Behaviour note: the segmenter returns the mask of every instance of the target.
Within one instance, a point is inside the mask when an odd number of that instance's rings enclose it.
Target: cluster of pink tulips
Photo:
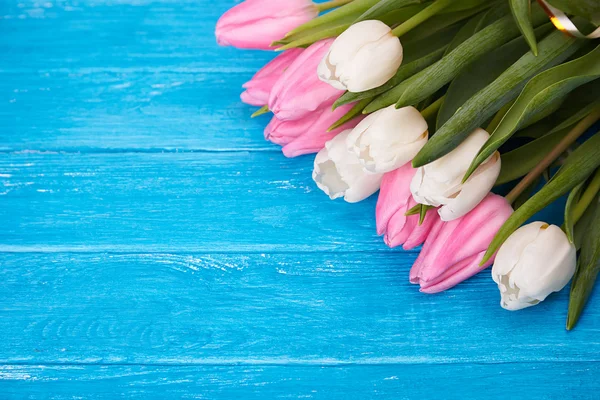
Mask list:
[[[243,85],[242,102],[261,108],[255,114],[273,113],[264,133],[265,139],[281,146],[284,156],[291,157],[315,153],[313,178],[317,186],[332,199],[342,198],[353,204],[379,192],[376,210],[377,232],[389,247],[423,248],[409,274],[410,283],[419,285],[422,293],[437,293],[451,288],[494,264],[492,276],[500,291],[502,308],[516,310],[536,305],[552,293],[563,289],[575,273],[577,250],[570,233],[541,221],[518,227],[539,208],[537,199],[524,208],[533,213],[513,212],[512,204],[532,181],[582,134],[581,126],[570,132],[555,148],[540,144],[550,154],[526,170],[513,167],[515,178],[527,175],[506,198],[491,192],[503,170],[500,143],[493,148],[496,132],[505,129],[503,115],[510,115],[513,98],[489,90],[489,96],[497,96],[498,100],[478,99],[489,120],[485,129],[480,127],[486,118],[474,114],[469,120],[458,105],[450,117],[440,117],[445,98],[451,91],[446,85],[458,76],[464,58],[478,51],[494,38],[484,30],[485,41],[466,40],[465,31],[485,21],[493,27],[500,45],[520,33],[510,25],[513,17],[504,17],[484,0],[437,0],[424,5],[384,0],[334,0],[318,4],[308,0],[246,0],[226,12],[216,24],[217,43],[246,49],[279,50],[279,54]],[[404,70],[405,49],[400,39],[412,29],[445,10],[464,13],[449,25],[448,35],[456,35],[453,52],[447,41],[438,49],[416,61],[412,53],[409,65]],[[588,179],[599,165],[594,164],[593,143],[576,156],[586,160],[587,175],[577,172],[579,181]],[[501,75],[487,87],[514,94],[515,85]],[[532,50],[516,62],[536,66],[537,49],[528,36]],[[592,109],[581,121],[585,128],[600,118],[600,110]],[[409,83],[428,73],[431,81],[423,79],[421,84],[428,93],[419,93],[420,86],[411,87]],[[541,10],[533,10],[532,23],[548,22]],[[543,40],[559,43],[565,42],[559,31]],[[552,114],[541,109],[536,111],[538,120]],[[588,185],[600,192],[600,173],[598,169],[598,186],[593,181]],[[575,185],[554,191],[565,193]],[[522,76],[524,87],[531,77]],[[465,109],[471,99],[462,99]],[[586,200],[581,205],[584,209],[591,204]],[[332,9],[331,15],[319,13]],[[526,124],[514,127],[512,133]],[[471,97],[482,96],[483,90]]]

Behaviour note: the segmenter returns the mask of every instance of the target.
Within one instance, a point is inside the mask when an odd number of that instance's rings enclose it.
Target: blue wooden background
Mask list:
[[[595,296],[576,331],[565,332],[566,290],[534,308],[513,314],[499,308],[499,295],[487,271],[443,295],[426,296],[408,283],[408,269],[418,253],[387,249],[375,233],[374,198],[355,206],[327,200],[311,181],[312,156],[289,160],[262,138],[266,118],[249,120],[252,109],[239,102],[240,87],[272,54],[216,47],[213,35],[215,20],[235,1],[181,0],[1,0],[0,15],[0,399],[9,398],[343,398],[544,398],[598,398],[600,386],[600,296]]]

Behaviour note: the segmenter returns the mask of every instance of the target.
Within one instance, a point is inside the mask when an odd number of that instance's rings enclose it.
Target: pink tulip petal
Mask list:
[[[247,0],[230,9],[221,16],[216,26],[215,33],[218,44],[235,46],[239,48],[260,49],[266,50],[271,49],[272,42],[279,40],[288,32],[317,16],[318,11],[310,0]]]
[[[243,102],[255,106],[262,106],[267,105],[271,91],[275,84],[285,71],[292,63],[303,51],[303,49],[290,49],[276,57],[257,72],[250,81],[247,82],[242,86],[247,90],[240,95]]]
[[[472,277],[492,265],[494,260],[493,258],[482,266],[478,265],[485,254],[485,250],[475,255],[465,259],[453,266],[452,268],[432,282],[421,282],[421,292],[431,294],[438,293],[447,290]]]
[[[411,270],[410,277],[411,283],[420,284],[423,292],[432,293],[448,289],[465,280],[482,270],[478,264],[496,233],[512,213],[512,209],[506,200],[501,196],[489,194],[477,207],[465,216],[450,222],[437,222],[426,240],[422,251]],[[488,261],[487,266],[492,264]]]
[[[301,119],[313,112],[321,109],[327,105],[331,106],[334,102],[343,92],[319,80],[317,73],[317,66],[335,39],[326,39],[315,43],[302,52],[291,64],[273,86],[268,103],[269,108],[279,120],[289,121]]]

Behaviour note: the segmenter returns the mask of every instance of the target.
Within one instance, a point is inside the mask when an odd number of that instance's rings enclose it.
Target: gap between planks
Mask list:
[[[343,367],[364,367],[397,366],[418,365],[425,366],[429,365],[433,366],[496,365],[543,364],[553,363],[553,365],[562,364],[574,364],[599,363],[600,359],[562,359],[558,360],[549,358],[545,359],[511,361],[453,360],[424,360],[408,359],[404,361],[396,360],[374,362],[369,360],[361,361],[326,360],[283,360],[279,361],[273,360],[231,360],[215,361],[211,360],[187,362],[134,362],[130,363],[124,362],[10,362],[0,359],[0,368],[8,366],[21,366],[32,367],[36,366],[61,367],[84,367],[88,366],[125,367],[225,367],[234,367],[239,366],[250,367],[254,366],[261,367],[314,367],[319,368],[328,367],[332,368]]]

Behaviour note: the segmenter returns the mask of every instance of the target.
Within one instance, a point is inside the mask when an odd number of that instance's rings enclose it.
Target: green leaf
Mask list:
[[[447,28],[457,23],[461,22],[482,11],[498,5],[500,0],[495,1],[491,1],[478,7],[456,12],[452,12],[435,15],[409,32],[402,36],[402,44],[421,40]]]
[[[539,53],[537,57],[529,51],[490,84],[470,98],[437,132],[426,144],[413,160],[413,166],[419,167],[429,163],[445,155],[455,148],[476,128],[489,118],[505,104],[515,98],[529,79],[537,73],[560,63],[567,58],[580,47],[583,42],[567,36],[558,30],[551,33],[539,43]]]
[[[553,102],[560,101],[571,91],[584,84],[600,77],[600,45],[595,50],[580,58],[545,71],[531,79],[492,135],[476,156],[464,177],[464,181],[503,144],[508,140],[519,127],[523,125],[525,121],[540,111],[546,112],[545,107],[552,106]]]
[[[564,225],[566,234],[570,242],[574,244],[574,229],[575,221],[573,221],[573,210],[576,205],[579,201],[583,187],[585,182],[581,182],[581,183],[574,187],[571,191],[567,199],[564,217],[565,221]]]
[[[598,205],[597,197],[595,197],[596,202],[592,202],[586,209],[583,213],[580,219],[576,222],[574,232],[574,242],[577,249],[580,250],[586,237],[588,236],[593,219],[594,214]]]
[[[419,221],[418,225],[421,226],[423,223],[426,217],[427,213],[430,209],[435,208],[435,207],[428,205],[421,204],[420,214]]]
[[[595,170],[600,166],[600,134],[596,134],[575,150],[567,159],[565,163],[548,183],[519,209],[515,211],[498,232],[492,241],[482,261],[482,264],[491,258],[510,235],[532,216],[568,192],[580,183],[586,180],[591,174]]]
[[[251,115],[251,118],[254,118],[267,113],[270,112],[268,105],[266,105],[260,108],[255,112]]]
[[[383,85],[377,88],[358,93],[346,92],[334,103],[334,108],[346,104],[365,99],[370,99],[386,91],[418,72],[437,61],[441,58],[445,50],[445,46],[449,43],[460,27],[456,24],[433,35],[415,42],[410,43],[404,46],[404,52],[405,56],[402,64],[393,78]]]
[[[531,20],[531,4],[530,0],[509,0],[512,13],[516,23],[531,49],[534,55],[537,55],[537,42]]]
[[[346,30],[351,24],[343,24],[316,31],[317,32],[301,36],[299,39],[292,41],[277,48],[277,51],[281,51],[286,50],[293,48],[307,47],[316,42],[323,39],[338,36]],[[275,45],[281,44],[283,42],[276,42]]]
[[[453,1],[453,3],[440,12],[445,13],[457,12],[475,8],[490,2],[487,0],[462,0],[460,1]]]
[[[409,216],[413,215],[420,214],[422,206],[424,205],[420,204],[417,204],[406,212],[405,215],[405,216]]]
[[[510,8],[505,1],[500,1],[502,2],[498,3],[490,9],[486,11],[483,18],[480,22],[475,32],[477,32],[488,26],[499,19],[510,13]]]
[[[597,95],[600,91],[600,80],[595,80],[581,86],[570,93],[559,109],[548,117],[516,133],[513,137],[522,137],[539,138],[564,129],[576,123],[590,113],[596,106],[600,105],[600,96]]]
[[[306,47],[322,39],[338,36],[351,26],[354,21],[361,14],[350,14],[322,24],[318,26],[298,32],[291,33],[283,39],[274,43],[274,45],[282,45],[277,49],[278,51],[300,47]],[[422,10],[427,4],[416,4],[418,5],[409,6],[388,13],[378,18],[383,22],[389,25],[394,25],[395,23],[405,21]],[[354,4],[353,2],[343,7]]]
[[[598,198],[596,198],[595,208],[587,231],[584,237],[578,262],[578,266],[572,281],[568,309],[567,321],[566,325],[568,330],[572,330],[578,321],[591,293],[600,270],[600,207],[598,207]]]
[[[464,24],[447,47],[444,56],[453,50],[459,45],[476,33],[479,22],[483,19],[485,13],[481,13],[471,18],[466,24]]]
[[[402,107],[414,104],[436,91],[456,77],[464,67],[478,58],[518,36],[520,32],[516,26],[511,16],[506,16],[483,29],[464,42],[440,61],[418,74],[418,78],[413,81],[410,86],[406,88],[397,102],[397,107]],[[538,7],[534,7],[532,14],[532,19],[535,27],[547,22],[547,15]]]
[[[517,37],[520,33],[511,16],[506,16],[478,32],[436,63],[374,99],[365,110],[369,113],[396,103],[398,107],[416,104],[438,90],[451,81],[470,63]],[[536,26],[547,21],[547,15],[537,6],[532,13],[533,20]]]
[[[596,25],[600,25],[600,2],[597,0],[547,0],[550,4],[566,13],[578,16],[583,17],[590,21]]]
[[[501,155],[501,171],[496,183],[496,185],[507,183],[525,175],[535,167],[563,138],[573,127],[568,127],[542,137],[526,144],[516,149]]]
[[[354,0],[354,1],[333,10],[307,22],[291,31],[286,36],[286,38],[317,28],[327,28],[335,25],[339,25],[341,20],[350,23],[379,2],[379,0]]]
[[[379,17],[388,13],[404,7],[417,4],[421,4],[426,2],[429,0],[381,0],[370,8],[357,18],[354,22],[355,23],[362,21],[367,20],[379,19]]]
[[[452,82],[446,95],[447,99],[438,117],[437,125],[438,129],[450,119],[454,115],[457,110],[465,104],[467,100],[491,83],[528,51],[528,46],[522,37],[517,38],[492,51],[485,56],[480,58],[465,68]],[[549,22],[538,29],[540,37],[554,29]]]
[[[328,131],[331,131],[343,125],[347,122],[353,119],[358,116],[362,115],[362,111],[371,99],[365,99],[358,102],[343,116],[337,121],[328,128]]]

